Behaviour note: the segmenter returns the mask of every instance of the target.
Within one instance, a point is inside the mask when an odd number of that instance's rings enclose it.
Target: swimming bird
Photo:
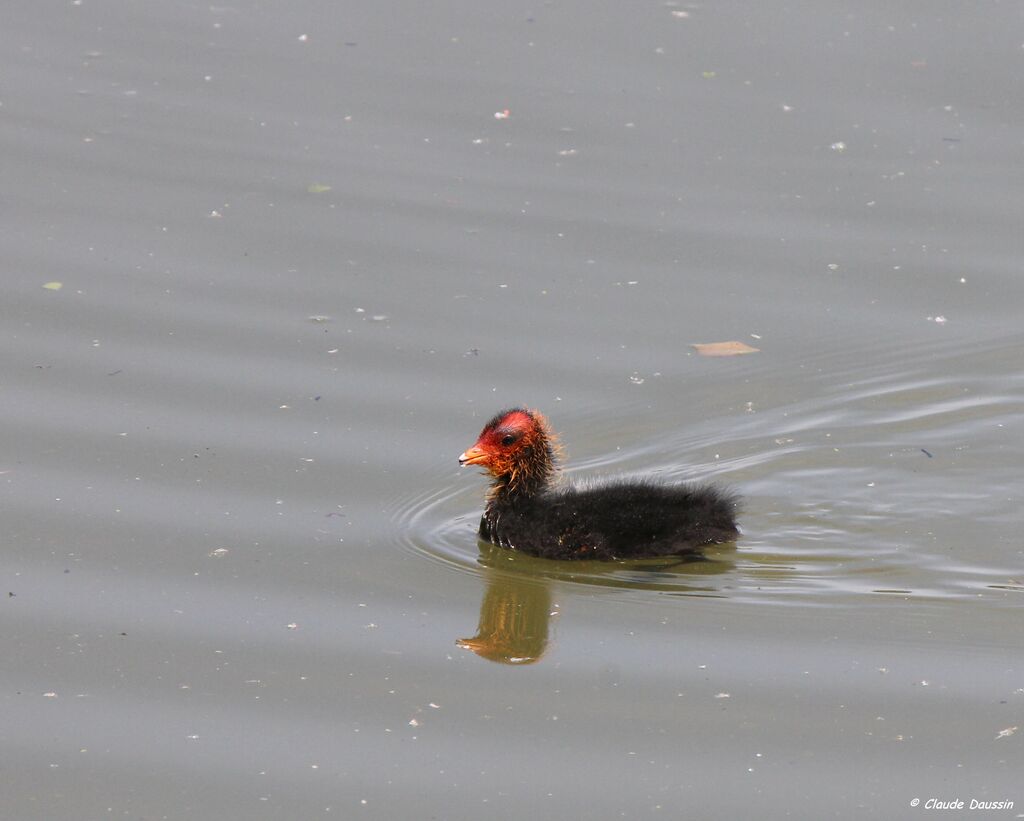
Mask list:
[[[542,558],[616,560],[694,554],[704,545],[734,541],[738,534],[736,515],[739,498],[731,491],[711,484],[665,483],[650,479],[619,478],[572,483],[558,477],[559,444],[545,417],[537,411],[517,406],[497,413],[484,427],[474,445],[459,456],[460,466],[482,466],[492,479],[478,533],[486,541]]]

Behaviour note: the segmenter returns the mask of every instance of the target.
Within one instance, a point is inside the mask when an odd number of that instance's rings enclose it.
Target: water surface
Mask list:
[[[124,6],[89,2],[10,8],[1,32],[5,298],[0,305],[5,596],[1,816],[5,818],[810,818],[917,818],[929,798],[1015,802],[985,817],[1024,817],[1023,545],[1020,539],[1024,404],[1019,62],[1023,19],[1018,6],[547,3],[532,9],[493,3]],[[549,564],[477,543],[485,481],[455,461],[496,409],[520,402],[545,410],[567,444],[569,475],[636,473],[728,483],[745,497],[741,538],[694,563]],[[734,358],[701,358],[691,344],[737,339],[761,352]]]

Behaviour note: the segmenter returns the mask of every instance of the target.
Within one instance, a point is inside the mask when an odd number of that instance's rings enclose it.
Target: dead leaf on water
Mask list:
[[[307,189],[308,193],[315,194],[324,193],[329,191],[333,188],[328,185],[317,183],[311,183]]]
[[[742,342],[733,340],[729,341],[710,343],[695,343],[691,345],[699,355],[719,357],[722,356],[732,356],[759,352],[760,349],[752,347]]]
[[[60,290],[63,286],[62,282],[55,281],[51,281],[44,284],[42,287],[49,290],[56,291]]]

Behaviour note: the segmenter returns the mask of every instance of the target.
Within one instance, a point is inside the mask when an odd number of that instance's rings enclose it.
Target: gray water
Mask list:
[[[4,600],[0,816],[5,819],[808,818],[1024,817],[1022,463],[1024,439],[1022,6],[1012,3],[459,3],[131,4],[81,0],[62,4],[9,4],[0,34],[4,300],[0,301]],[[741,539],[695,563],[557,564],[490,549],[474,538],[486,481],[455,462],[496,409],[520,402],[543,410],[564,438],[570,475],[632,473],[725,482],[744,496]],[[760,349],[744,357],[704,358],[691,345],[732,339]],[[928,799],[964,801],[963,811],[928,808]],[[1014,803],[972,812],[970,801]]]

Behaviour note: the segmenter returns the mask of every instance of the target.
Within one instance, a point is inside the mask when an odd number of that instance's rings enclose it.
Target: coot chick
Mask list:
[[[493,477],[479,529],[479,537],[494,544],[544,558],[609,560],[680,555],[697,553],[702,545],[733,541],[738,533],[735,517],[738,499],[733,493],[713,485],[667,484],[645,479],[619,479],[573,484],[557,480],[558,443],[545,418],[539,412],[519,407],[498,412],[485,426],[475,444],[459,457],[460,466],[480,465]]]

